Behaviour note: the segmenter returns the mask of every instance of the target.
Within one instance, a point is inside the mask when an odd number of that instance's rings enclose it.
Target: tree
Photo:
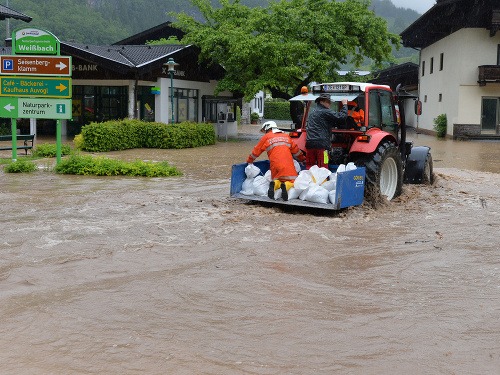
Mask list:
[[[366,57],[378,64],[390,59],[392,45],[399,45],[399,36],[388,31],[386,21],[369,10],[370,0],[347,0],[343,2],[332,0],[273,0],[266,9],[261,7],[250,8],[241,4],[239,0],[219,0],[220,7],[212,7],[210,0],[189,0],[199,11],[204,19],[200,21],[185,13],[171,14],[178,19],[173,24],[185,32],[183,43],[197,45],[201,50],[200,59],[205,62],[221,64],[226,72],[225,77],[218,82],[217,92],[227,90],[241,93],[249,100],[260,90],[269,90],[275,98],[289,99],[300,92],[301,87],[314,81],[321,82],[336,80],[338,70],[342,64],[351,63],[358,67]]]

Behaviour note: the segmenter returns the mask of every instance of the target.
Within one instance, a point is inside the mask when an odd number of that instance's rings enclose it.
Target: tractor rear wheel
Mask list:
[[[383,141],[378,147],[376,151],[369,155],[359,155],[354,161],[357,166],[364,166],[366,170],[365,198],[375,205],[382,200],[391,200],[398,196],[402,193],[403,177],[403,165],[400,153],[398,148],[394,142],[387,141]]]

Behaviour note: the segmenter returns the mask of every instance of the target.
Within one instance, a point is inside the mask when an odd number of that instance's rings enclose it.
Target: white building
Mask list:
[[[422,114],[419,119],[419,130],[432,133],[434,129],[434,119],[441,114],[446,114],[448,123],[447,135],[456,138],[464,136],[491,136],[500,134],[500,33],[496,33],[500,26],[500,2],[493,0],[437,0],[437,4],[401,33],[403,45],[420,50],[419,82],[419,96],[422,103]]]

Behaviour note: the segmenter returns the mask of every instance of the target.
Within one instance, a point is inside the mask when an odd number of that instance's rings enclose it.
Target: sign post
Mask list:
[[[12,158],[15,162],[17,158],[17,131],[16,124],[17,118],[31,118],[56,119],[56,151],[57,163],[61,162],[61,119],[70,119],[72,115],[72,88],[71,75],[72,64],[70,56],[60,56],[60,42],[56,36],[45,30],[33,28],[20,28],[12,32],[12,55],[6,55],[0,56],[0,117],[11,118],[12,146]]]

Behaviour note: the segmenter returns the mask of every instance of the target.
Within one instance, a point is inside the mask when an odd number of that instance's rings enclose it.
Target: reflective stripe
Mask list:
[[[286,146],[290,148],[291,148],[291,144],[287,142],[279,142],[272,144],[266,148],[267,153],[268,152],[272,149],[277,146]]]
[[[303,153],[300,151],[294,154],[293,155],[294,157],[298,157]]]
[[[250,155],[250,158],[251,156],[254,160],[257,159],[257,155],[256,157],[252,152]]]
[[[281,176],[280,175],[279,180],[294,180],[298,177],[296,176]]]

